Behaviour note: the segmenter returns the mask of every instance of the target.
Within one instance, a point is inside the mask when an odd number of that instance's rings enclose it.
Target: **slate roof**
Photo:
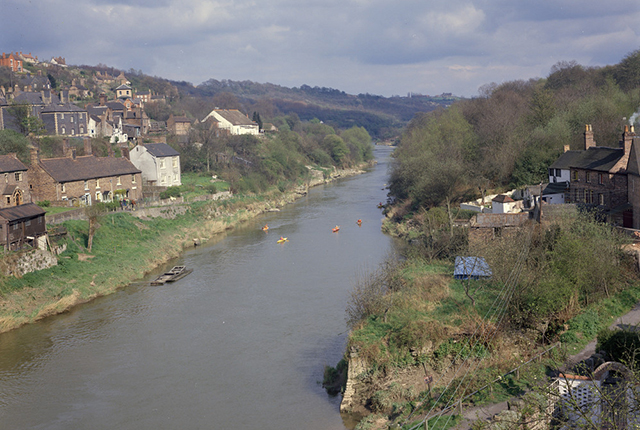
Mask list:
[[[459,279],[475,279],[483,277],[492,277],[492,272],[488,264],[484,258],[480,257],[463,257],[457,256],[455,260],[454,278]]]
[[[115,89],[118,90],[132,89],[129,85],[123,84],[122,84]]]
[[[180,154],[174,149],[166,143],[148,143],[143,145],[147,150],[150,153],[155,157],[160,157],[179,156]]]
[[[566,192],[568,189],[568,183],[566,182],[559,182],[557,183],[550,183],[545,185],[542,193],[543,195],[556,194],[560,194]]]
[[[28,218],[32,218],[46,214],[45,211],[34,203],[27,203],[25,204],[11,207],[3,209],[0,209],[0,217],[9,221],[9,222],[21,219]]]
[[[0,173],[7,173],[21,171],[25,171],[29,169],[25,166],[22,162],[16,158],[10,155],[0,155]]]
[[[125,158],[105,157],[96,157],[93,155],[80,156],[75,159],[67,157],[60,158],[40,159],[40,166],[58,183],[63,183],[130,174],[142,173],[130,161]]]
[[[71,103],[66,103],[64,104],[51,104],[44,107],[41,111],[41,113],[69,112],[86,112],[85,110]]]
[[[563,153],[549,168],[566,169],[575,168],[606,172],[609,172],[624,155],[624,148],[592,147],[586,150],[571,150]]]
[[[14,100],[17,103],[27,103],[33,105],[41,105],[48,104],[43,101],[42,92],[21,92],[15,95]],[[55,104],[59,103],[59,99],[57,95],[53,92],[51,92],[51,102]]]
[[[231,123],[233,125],[256,125],[256,123],[250,119],[245,115],[237,110],[216,110],[215,112]]]
[[[2,192],[2,195],[5,196],[9,195],[13,195],[13,194],[17,187],[17,185],[13,184],[7,184]]]

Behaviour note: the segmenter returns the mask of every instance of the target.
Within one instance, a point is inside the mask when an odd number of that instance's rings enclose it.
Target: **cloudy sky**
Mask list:
[[[640,48],[640,0],[267,0],[262,2],[254,0],[0,0],[3,22],[0,31],[2,51],[31,53],[43,61],[55,56],[65,57],[67,64],[80,65],[104,64],[125,70],[136,69],[150,75],[199,84],[209,79],[248,80],[291,87],[303,85],[337,88],[351,94],[405,95],[410,92],[434,95],[449,91],[460,96],[475,96],[483,84],[547,76],[551,67],[559,61],[575,61],[585,66],[599,66],[618,63],[624,56]]]

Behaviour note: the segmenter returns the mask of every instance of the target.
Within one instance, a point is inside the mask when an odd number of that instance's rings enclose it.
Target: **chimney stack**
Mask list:
[[[76,150],[77,149],[73,148],[71,150],[71,158],[74,160],[76,160]]]
[[[105,93],[101,93],[99,96],[99,104],[100,106],[104,106],[106,105],[107,97]]]
[[[629,127],[628,125],[625,125],[623,136],[620,145],[624,150],[625,155],[628,155],[630,152],[631,145],[635,136],[634,130],[633,126]]]
[[[36,147],[32,147],[30,150],[30,162],[31,166],[35,166],[38,164],[39,160],[39,151]]]
[[[126,160],[130,160],[130,151],[128,145],[124,145],[120,147],[122,157],[128,159]]]
[[[597,146],[594,140],[594,135],[591,124],[587,124],[585,127],[584,137],[585,149],[586,150],[587,150],[592,147],[593,147]]]

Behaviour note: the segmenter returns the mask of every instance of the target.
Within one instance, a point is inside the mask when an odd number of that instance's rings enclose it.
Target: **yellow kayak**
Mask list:
[[[281,243],[288,242],[288,238],[281,237],[277,242],[277,243]]]

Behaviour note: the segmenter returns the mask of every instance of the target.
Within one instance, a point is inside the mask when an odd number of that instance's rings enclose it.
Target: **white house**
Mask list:
[[[214,109],[204,118],[202,122],[206,122],[210,117],[217,121],[219,129],[226,130],[232,135],[242,135],[246,134],[255,135],[259,135],[260,132],[258,124],[239,111],[235,109],[228,110],[224,109]]]
[[[138,145],[130,151],[130,160],[135,167],[142,171],[142,175],[143,181],[155,186],[162,186],[164,187],[181,185],[180,155],[177,151],[165,143],[149,143]]]

